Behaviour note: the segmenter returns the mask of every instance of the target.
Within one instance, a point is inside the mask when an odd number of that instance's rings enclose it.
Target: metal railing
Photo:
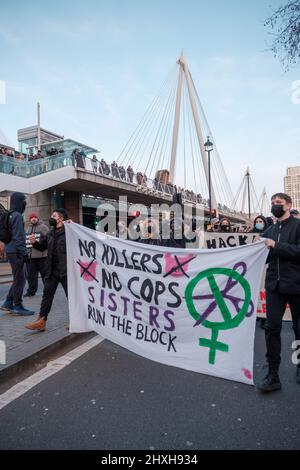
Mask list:
[[[71,153],[64,152],[63,154],[49,156],[30,161],[26,160],[20,160],[16,158],[0,155],[0,173],[15,175],[20,177],[29,178],[55,170],[63,167],[72,166],[79,170],[88,172],[100,175],[106,178],[115,180],[132,185],[135,190],[146,194],[167,197],[171,200],[176,191],[175,188],[171,183],[165,184],[159,181],[148,178],[140,172],[127,171],[113,164],[107,164],[106,162],[95,160],[88,156],[81,156],[77,158]],[[204,209],[209,209],[209,204],[207,200],[191,191],[183,189],[179,191],[181,192],[183,202],[188,202],[201,205]],[[223,214],[240,216],[243,215],[219,204],[219,209]]]

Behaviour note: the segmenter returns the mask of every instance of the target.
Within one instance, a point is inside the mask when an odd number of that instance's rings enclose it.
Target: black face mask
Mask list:
[[[22,215],[25,211],[27,202],[26,201],[25,199],[22,204]]]
[[[49,220],[49,224],[51,228],[52,226],[55,230],[57,223],[56,219],[55,219],[51,217]]]
[[[228,232],[230,228],[228,225],[221,225],[221,231],[224,232]]]
[[[272,204],[271,210],[272,214],[277,218],[281,218],[285,213],[286,212],[283,208],[283,205],[281,204],[274,204],[273,206]]]

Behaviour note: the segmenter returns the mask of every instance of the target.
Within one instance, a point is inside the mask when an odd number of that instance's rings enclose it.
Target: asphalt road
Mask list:
[[[300,386],[295,381],[295,367],[291,362],[291,343],[294,336],[289,322],[283,326],[283,363],[281,368],[282,390],[266,395],[257,393],[254,387],[162,365],[135,355],[107,341],[103,342],[51,377],[42,382],[0,411],[0,449],[52,449],[143,450],[248,449],[300,449]],[[255,376],[264,362],[264,332],[257,327],[255,353]]]

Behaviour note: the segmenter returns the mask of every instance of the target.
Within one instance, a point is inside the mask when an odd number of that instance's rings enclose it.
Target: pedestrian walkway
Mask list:
[[[68,329],[69,325],[68,303],[62,288],[59,287],[55,296],[52,309],[47,322],[47,328],[45,332],[38,332],[26,329],[25,324],[34,320],[39,311],[42,295],[42,286],[40,281],[40,286],[36,296],[24,299],[24,306],[37,312],[34,316],[23,317],[4,312],[0,310],[0,340],[5,342],[6,350],[6,364],[0,364],[0,379],[4,376],[7,371],[14,369],[16,370],[21,368],[25,361],[31,359],[35,354],[50,348],[51,346],[70,341],[78,337],[78,334],[70,334]],[[6,286],[2,286],[0,300],[2,304],[5,299],[4,293]],[[7,284],[7,291],[9,288],[9,284]]]

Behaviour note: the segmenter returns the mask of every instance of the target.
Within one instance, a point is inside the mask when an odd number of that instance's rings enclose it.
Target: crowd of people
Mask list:
[[[90,158],[83,149],[76,148],[72,151],[71,158],[75,166],[80,169],[88,169],[87,160],[90,160],[92,171],[99,174],[112,177],[122,181],[147,187],[166,194],[173,195],[179,192],[184,200],[208,206],[208,201],[201,194],[197,194],[192,190],[178,187],[170,182],[164,183],[155,177],[151,183],[145,172],[135,171],[130,164],[126,168],[114,161],[109,165],[103,157],[100,161],[95,154]],[[35,176],[40,173],[63,167],[64,163],[56,158],[65,154],[64,149],[55,147],[45,150],[37,150],[34,153],[31,149],[27,155],[2,147],[0,149],[0,157],[2,155],[14,157],[15,162],[23,162],[27,163],[35,162],[33,166],[18,168],[18,165],[14,165],[12,160],[10,167],[3,167],[0,160],[0,170],[10,174],[21,176]],[[218,210],[229,211],[228,207],[224,205],[218,204]],[[45,159],[45,157],[49,157],[45,161],[40,159]],[[41,165],[36,161],[41,160]]]
[[[63,209],[54,210],[49,221],[50,229],[39,222],[38,213],[30,213],[27,234],[28,243],[26,247],[26,232],[24,228],[23,217],[26,206],[26,196],[22,193],[12,193],[10,211],[2,213],[0,220],[2,241],[5,236],[5,250],[12,269],[13,280],[4,302],[0,308],[4,311],[13,313],[22,317],[33,315],[33,311],[23,306],[23,291],[25,284],[25,265],[27,266],[28,282],[27,296],[35,295],[37,287],[37,277],[40,272],[44,285],[42,300],[38,316],[35,321],[25,325],[29,330],[45,331],[48,316],[58,284],[61,283],[67,297],[67,277],[66,240],[64,224],[67,220],[67,212]],[[267,260],[268,266],[265,283],[266,295],[266,311],[267,319],[265,327],[267,371],[265,378],[256,386],[262,392],[271,392],[282,388],[279,376],[282,320],[287,304],[290,308],[296,342],[300,343],[300,217],[299,210],[293,209],[291,197],[284,193],[275,193],[271,199],[271,207],[272,217],[266,218],[262,215],[256,216],[249,230],[257,234],[255,241],[263,236],[263,241],[269,252]],[[116,235],[120,238],[131,238],[130,229],[139,234],[134,240],[140,243],[185,249],[187,240],[197,240],[197,235],[193,220],[188,224],[184,224],[181,218],[172,218],[168,224],[169,235],[165,238],[164,223],[147,216],[132,228],[119,221]],[[216,217],[212,224],[207,225],[206,230],[227,233],[233,231],[230,219],[223,217],[219,221]],[[300,363],[296,369],[296,382],[300,385]],[[2,214],[7,217],[4,225]]]
[[[138,171],[134,171],[130,164],[126,169],[123,165],[119,165],[115,160],[110,165],[102,158],[99,162],[96,155],[93,155],[91,161],[92,169],[95,173],[99,173],[104,175],[113,177],[127,182],[149,187],[149,180],[145,172]],[[194,193],[194,191],[178,187],[170,182],[166,183],[161,182],[158,178],[154,178],[152,182],[152,188],[157,191],[171,195],[173,195],[179,191],[182,195],[182,199],[201,204],[202,203],[207,204],[207,201],[199,194]]]
[[[103,157],[100,161],[95,154],[90,158],[82,148],[76,148],[72,151],[71,158],[76,167],[82,169],[88,169],[87,158],[91,163],[92,171],[99,174],[112,177],[122,181],[131,183],[146,187],[172,196],[177,193],[181,194],[182,200],[204,205],[207,208],[209,204],[209,200],[205,199],[200,193],[196,193],[192,190],[180,187],[170,182],[164,183],[155,177],[151,182],[148,178],[145,172],[135,171],[130,164],[126,168],[114,161],[109,165]],[[53,170],[65,166],[62,161],[55,158],[64,155],[65,153],[63,148],[52,147],[44,151],[38,150],[34,153],[30,150],[28,155],[18,152],[6,147],[0,147],[0,172],[23,176],[35,176],[42,172]],[[13,161],[27,163],[35,162],[34,167],[20,167],[13,165]],[[251,227],[239,225],[239,226],[231,227],[232,231],[249,231]],[[217,206],[218,211],[237,213],[232,211],[225,205],[218,203]],[[211,231],[221,228],[219,222],[219,220],[213,220]],[[1,162],[1,156],[12,157],[14,160],[8,163]],[[40,164],[35,160],[41,160]],[[44,159],[47,157],[46,161],[40,159]]]
[[[7,157],[13,157],[13,158],[15,157],[15,153],[14,150],[7,147],[2,146],[1,148],[0,146],[0,156]]]
[[[44,286],[42,299],[39,314],[35,321],[25,325],[28,329],[41,331],[45,330],[47,318],[51,308],[53,300],[58,284],[62,284],[64,290],[67,297],[67,274],[66,251],[66,240],[64,224],[68,217],[66,212],[63,208],[54,210],[49,221],[49,227],[41,222],[37,213],[33,212],[29,214],[28,222],[24,228],[23,216],[26,206],[26,196],[22,193],[16,192],[11,195],[9,212],[1,211],[1,236],[5,238],[5,251],[12,270],[13,280],[4,302],[0,308],[2,310],[22,317],[34,315],[34,311],[23,306],[23,297],[31,297],[35,295],[38,287],[38,275],[40,274]],[[28,283],[27,292],[23,295],[26,279]],[[5,224],[2,217],[7,216]]]

